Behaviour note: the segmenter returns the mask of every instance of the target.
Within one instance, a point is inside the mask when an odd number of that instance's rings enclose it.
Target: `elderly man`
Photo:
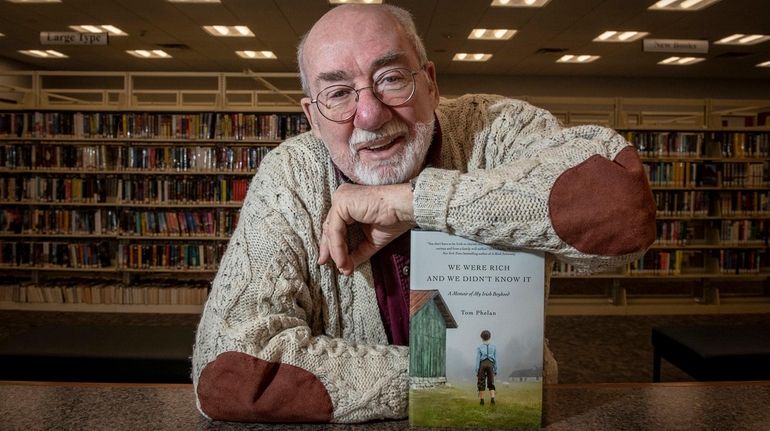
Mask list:
[[[434,65],[428,60],[409,13],[391,6],[345,6],[331,9],[313,26],[300,45],[298,60],[306,95],[302,105],[313,131],[286,141],[265,158],[250,186],[238,224],[221,263],[199,327],[193,359],[193,376],[199,409],[211,419],[270,422],[309,421],[357,422],[406,416],[408,388],[408,230],[414,227],[449,232],[502,248],[538,249],[581,268],[595,270],[619,265],[639,256],[654,239],[654,205],[642,166],[633,148],[612,130],[594,126],[562,128],[552,115],[523,102],[485,94],[440,101]]]

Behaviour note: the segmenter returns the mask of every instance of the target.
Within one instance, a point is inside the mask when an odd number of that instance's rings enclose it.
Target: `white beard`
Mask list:
[[[372,132],[359,129],[355,129],[349,140],[354,175],[360,184],[369,185],[383,185],[404,183],[419,173],[424,161],[432,140],[435,118],[427,123],[415,123],[415,136],[407,140],[403,151],[390,159],[368,164],[362,163],[355,149],[358,144],[388,136],[395,136],[401,134],[408,134],[408,129],[405,123],[398,120],[393,120],[384,125],[378,132]]]

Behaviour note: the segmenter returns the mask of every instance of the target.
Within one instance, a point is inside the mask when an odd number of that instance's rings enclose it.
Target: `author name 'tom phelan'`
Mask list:
[[[464,310],[460,310],[462,316],[496,316],[497,312],[490,310],[478,310],[472,311]]]

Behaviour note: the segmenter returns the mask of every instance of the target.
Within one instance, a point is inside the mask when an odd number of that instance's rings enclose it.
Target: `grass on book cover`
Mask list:
[[[458,237],[437,232],[414,231],[412,235],[410,313],[410,388],[409,421],[413,426],[488,429],[539,429],[541,424],[544,311],[544,260],[542,254],[502,251]]]

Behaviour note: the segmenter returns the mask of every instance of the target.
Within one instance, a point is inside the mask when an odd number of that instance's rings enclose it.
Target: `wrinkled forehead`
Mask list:
[[[419,66],[416,52],[398,21],[388,14],[382,13],[345,13],[320,20],[308,35],[303,50],[303,64],[309,84],[315,90],[331,82],[350,82],[363,76],[368,78],[382,68],[391,65],[415,68]]]

